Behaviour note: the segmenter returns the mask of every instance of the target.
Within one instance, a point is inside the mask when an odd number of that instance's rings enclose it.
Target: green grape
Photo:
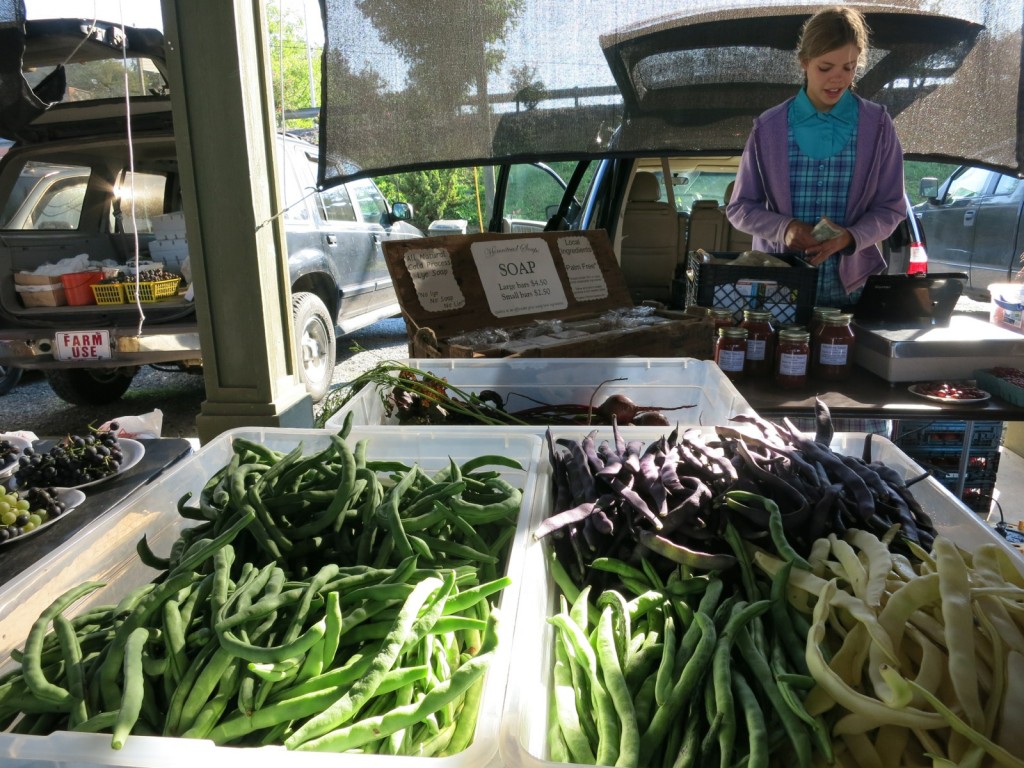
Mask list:
[[[39,514],[33,512],[33,513],[29,514],[28,519],[29,517],[29,523],[33,525],[34,527],[39,525],[43,522]]]
[[[26,499],[19,499],[16,503],[15,508],[22,511],[28,511],[31,506],[30,502]]]
[[[20,497],[15,493],[8,493],[2,496],[3,501],[10,505],[13,509]]]
[[[7,511],[0,514],[0,524],[7,526],[14,525],[17,518],[16,513],[10,509],[9,504]]]
[[[30,522],[23,526],[22,527],[22,533],[28,533],[38,527],[30,521]]]
[[[0,500],[0,516],[4,515],[11,511],[11,505],[5,500]]]

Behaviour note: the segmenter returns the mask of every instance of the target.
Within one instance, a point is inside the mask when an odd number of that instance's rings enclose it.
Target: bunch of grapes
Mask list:
[[[59,486],[67,487],[80,485],[107,477],[117,472],[123,460],[123,454],[116,432],[119,426],[115,423],[105,430],[94,430],[84,436],[70,435],[44,454],[26,448],[19,460],[19,466],[15,474],[17,485],[21,487],[30,486],[41,487]]]
[[[4,469],[17,461],[21,453],[20,448],[14,445],[8,440],[0,440],[0,469]]]
[[[58,498],[56,490],[51,487],[44,488],[38,487],[22,492],[11,491],[0,495],[0,543],[30,532],[41,525],[63,514],[66,510],[66,504]]]

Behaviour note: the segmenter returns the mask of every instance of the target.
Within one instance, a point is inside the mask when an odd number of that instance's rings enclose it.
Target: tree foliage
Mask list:
[[[291,9],[286,9],[274,0],[269,0],[264,8],[267,27],[267,43],[274,96],[275,111],[280,125],[284,124],[282,111],[305,109],[318,105],[321,85],[320,46],[312,44],[308,46],[304,19]],[[311,127],[315,122],[311,119],[298,119],[287,122],[289,126],[295,128]],[[310,80],[312,62],[312,93]]]
[[[478,191],[472,168],[453,168],[412,172],[380,177],[375,180],[385,196],[392,201],[401,201],[413,203],[415,215],[412,223],[426,233],[432,221],[440,219],[467,219],[471,232],[479,229],[476,198]]]

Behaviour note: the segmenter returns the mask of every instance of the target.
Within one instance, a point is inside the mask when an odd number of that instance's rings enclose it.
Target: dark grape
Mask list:
[[[26,450],[19,461],[19,467],[15,474],[17,485],[24,487],[48,487],[75,486],[115,474],[121,465],[123,457],[117,435],[109,430],[94,430],[84,435],[69,435],[61,442],[42,454]],[[39,504],[41,508],[49,509],[45,504]]]

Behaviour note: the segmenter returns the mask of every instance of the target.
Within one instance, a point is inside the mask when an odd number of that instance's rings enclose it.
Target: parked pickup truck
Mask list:
[[[970,276],[963,293],[984,302],[990,299],[989,289],[990,284],[1012,282],[1022,267],[1021,256],[1024,245],[1024,185],[1020,178],[988,169],[966,165],[958,167],[941,185],[935,177],[926,177],[920,181],[920,195],[927,200],[914,207],[927,233],[930,270],[938,272],[962,272]]]
[[[163,55],[163,38],[160,32],[71,20],[28,21],[24,65],[29,85],[75,51],[67,66],[67,98],[16,130],[16,140],[0,160],[0,369],[42,369],[55,393],[73,404],[98,404],[118,399],[128,389],[139,366],[155,363],[198,372],[202,361],[194,303],[180,295],[145,305],[142,317],[135,303],[50,306],[28,306],[15,286],[15,275],[86,253],[91,261],[111,261],[127,267],[135,262],[137,241],[142,260],[159,261],[160,227],[170,214],[183,224],[180,183]],[[281,134],[277,143],[276,170],[282,193],[296,343],[302,381],[315,401],[324,398],[331,381],[336,355],[336,337],[401,312],[380,245],[387,239],[423,236],[411,223],[412,209],[407,203],[389,203],[369,178],[316,191],[317,146],[294,136]],[[100,80],[111,58],[119,63],[125,53],[135,76],[124,79],[139,90],[131,95],[132,132],[126,132],[124,95]],[[216,275],[216,254],[207,254],[212,273]],[[122,90],[120,74],[114,81]]]

